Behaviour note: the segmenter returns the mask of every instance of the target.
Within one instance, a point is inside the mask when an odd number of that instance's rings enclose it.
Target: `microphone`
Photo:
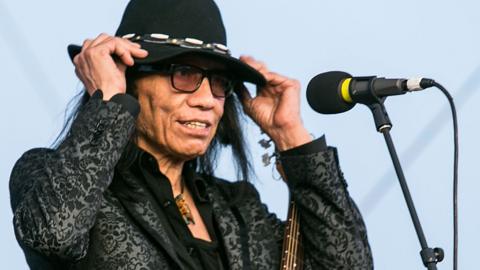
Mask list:
[[[434,80],[423,78],[401,79],[388,79],[381,77],[372,76],[362,77],[354,77],[347,73],[339,71],[331,71],[317,75],[311,79],[307,87],[307,100],[312,109],[319,113],[326,114],[334,114],[347,111],[354,107],[355,103],[360,103],[368,105],[380,101],[379,99],[389,96],[396,95],[401,95],[408,92],[422,90],[426,88],[434,86]]]

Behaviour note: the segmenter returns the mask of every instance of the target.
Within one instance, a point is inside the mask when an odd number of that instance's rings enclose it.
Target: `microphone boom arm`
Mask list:
[[[383,104],[386,98],[377,98],[377,102],[366,104],[372,112],[374,119],[377,131],[383,134],[397,175],[409,212],[417,234],[421,247],[420,256],[425,267],[429,270],[437,270],[436,264],[444,259],[444,251],[440,248],[429,248],[422,228],[411,196],[406,181],[393,141],[390,134],[390,130],[392,125],[389,119],[388,114]]]

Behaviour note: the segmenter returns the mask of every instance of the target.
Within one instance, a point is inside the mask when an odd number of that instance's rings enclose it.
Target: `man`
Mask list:
[[[238,118],[240,106],[274,142],[293,197],[299,208],[302,238],[305,248],[304,269],[372,269],[371,255],[361,215],[346,191],[346,185],[339,169],[335,150],[326,146],[324,138],[313,141],[300,120],[299,82],[270,71],[265,65],[250,57],[233,58],[226,46],[225,30],[217,7],[211,0],[132,0],[127,7],[115,37],[102,34],[80,46],[69,46],[77,74],[86,90],[69,132],[54,149],[33,149],[24,154],[13,169],[10,185],[15,231],[30,266],[39,269],[279,269],[284,225],[261,204],[255,187],[246,181],[228,182],[214,176],[216,152],[223,146],[231,146],[241,177],[248,178],[249,164]],[[243,80],[255,83],[259,88],[257,96],[251,97],[243,85]]]

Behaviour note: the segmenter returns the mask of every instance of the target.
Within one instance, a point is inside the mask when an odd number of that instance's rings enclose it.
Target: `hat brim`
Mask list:
[[[139,42],[143,48],[149,52],[148,56],[144,58],[135,58],[134,61],[135,65],[147,64],[151,64],[160,62],[184,55],[198,55],[206,57],[224,64],[227,70],[235,74],[236,78],[245,82],[249,82],[261,87],[265,85],[266,83],[265,77],[255,69],[239,60],[229,55],[208,50],[193,48],[188,48],[177,46],[155,44],[151,43]],[[81,52],[81,46],[70,44],[67,49],[70,57],[72,61],[77,54]]]

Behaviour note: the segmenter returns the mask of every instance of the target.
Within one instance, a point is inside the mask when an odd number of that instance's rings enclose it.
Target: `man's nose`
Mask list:
[[[210,85],[209,79],[206,77],[204,77],[198,89],[189,96],[188,101],[190,106],[206,108],[206,109],[211,108],[215,105],[215,97],[212,92]]]

